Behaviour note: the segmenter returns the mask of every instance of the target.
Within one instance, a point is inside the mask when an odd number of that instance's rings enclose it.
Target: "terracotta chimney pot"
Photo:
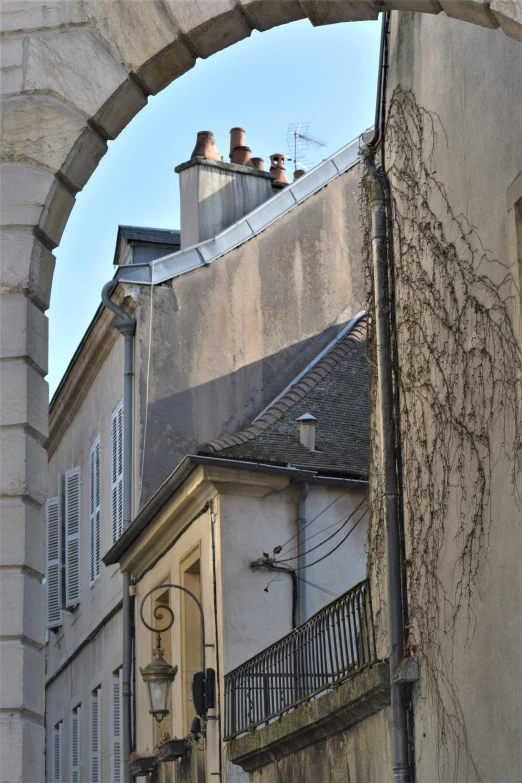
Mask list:
[[[213,132],[209,131],[201,131],[197,133],[197,138],[196,145],[192,153],[191,158],[199,157],[203,157],[216,160],[222,160],[217,149]]]
[[[253,157],[255,158],[251,158],[251,162],[254,168],[261,171],[264,171],[264,161],[263,159],[258,157]]]
[[[246,146],[235,146],[232,151],[231,162],[235,164],[243,165],[253,167],[251,160],[251,149]]]
[[[295,181],[304,175],[307,172],[303,169],[296,169],[294,172],[293,178],[294,180]]]
[[[233,151],[235,147],[240,147],[244,146],[245,140],[245,132],[243,128],[235,127],[230,130],[230,150],[229,154],[231,162],[232,161]]]
[[[286,169],[284,163],[286,155],[279,153],[275,153],[270,156],[271,163],[270,172],[274,174],[276,180],[283,183],[288,184],[288,180],[286,174]]]

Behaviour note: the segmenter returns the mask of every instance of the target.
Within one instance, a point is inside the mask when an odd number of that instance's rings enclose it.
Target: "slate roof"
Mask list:
[[[256,420],[243,431],[199,445],[197,453],[223,458],[255,461],[296,466],[331,473],[340,473],[366,478],[368,473],[369,443],[369,376],[366,348],[367,317],[365,316],[300,380],[278,399]],[[313,453],[300,444],[298,418],[307,412],[316,417],[316,449]]]
[[[130,241],[138,241],[155,244],[180,245],[180,230],[174,230],[162,229],[133,226],[125,226],[119,225],[119,231],[125,240]]]

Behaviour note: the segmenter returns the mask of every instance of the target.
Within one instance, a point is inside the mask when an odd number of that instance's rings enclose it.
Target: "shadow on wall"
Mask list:
[[[312,337],[289,346],[280,351],[206,383],[173,394],[151,403],[148,409],[144,466],[138,512],[158,488],[169,476],[185,455],[192,453],[197,445],[244,428],[336,337],[346,323],[339,323]],[[143,429],[141,430],[140,466],[142,462]],[[142,403],[141,421],[146,420]]]

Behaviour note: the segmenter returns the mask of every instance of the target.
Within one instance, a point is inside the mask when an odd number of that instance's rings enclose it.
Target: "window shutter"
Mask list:
[[[52,783],[62,783],[62,731],[63,723],[61,722],[55,726],[53,730],[53,741],[52,764]]]
[[[80,783],[81,765],[81,707],[77,707],[71,714],[71,777],[72,783]]]
[[[123,766],[122,751],[121,720],[121,684],[122,670],[120,668],[115,676],[113,676],[111,686],[111,720],[112,742],[112,783],[121,783],[122,779],[122,764]]]
[[[65,473],[65,534],[66,538],[65,561],[65,587],[66,596],[65,607],[77,606],[80,599],[80,531],[81,509],[81,477],[80,468],[77,467]]]
[[[112,453],[111,466],[112,515],[112,537],[113,543],[120,537],[123,530],[123,414],[123,401],[121,401],[113,413],[111,421],[111,449]]]
[[[62,624],[61,610],[62,602],[61,579],[61,527],[58,496],[47,500],[46,505],[47,551],[47,568],[46,581],[47,603],[47,628],[56,628]]]
[[[101,486],[100,463],[101,458],[100,453],[100,437],[98,436],[91,447],[90,458],[90,556],[89,579],[91,585],[97,580],[100,575],[100,508]]]
[[[100,703],[101,689],[100,687],[95,690],[91,696],[91,728],[90,783],[102,783],[101,774],[101,736],[100,725],[101,721],[100,708]]]

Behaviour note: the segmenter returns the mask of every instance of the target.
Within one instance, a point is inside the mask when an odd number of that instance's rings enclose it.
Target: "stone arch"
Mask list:
[[[74,202],[107,149],[107,141],[115,138],[152,96],[194,66],[197,57],[204,58],[249,36],[254,28],[260,31],[308,17],[313,25],[377,18],[379,11],[403,9],[451,16],[491,28],[501,27],[508,36],[522,41],[522,15],[518,0],[279,0],[143,0],[136,2],[106,0],[4,0],[2,17],[3,43],[0,75],[3,106],[0,276],[2,441],[1,585],[2,597],[2,708],[10,713],[10,720],[2,722],[3,774],[6,780],[43,780],[44,662],[39,652],[45,641],[42,578],[45,558],[44,528],[40,512],[46,493],[47,381],[47,316],[54,264],[52,251],[58,244]]]

